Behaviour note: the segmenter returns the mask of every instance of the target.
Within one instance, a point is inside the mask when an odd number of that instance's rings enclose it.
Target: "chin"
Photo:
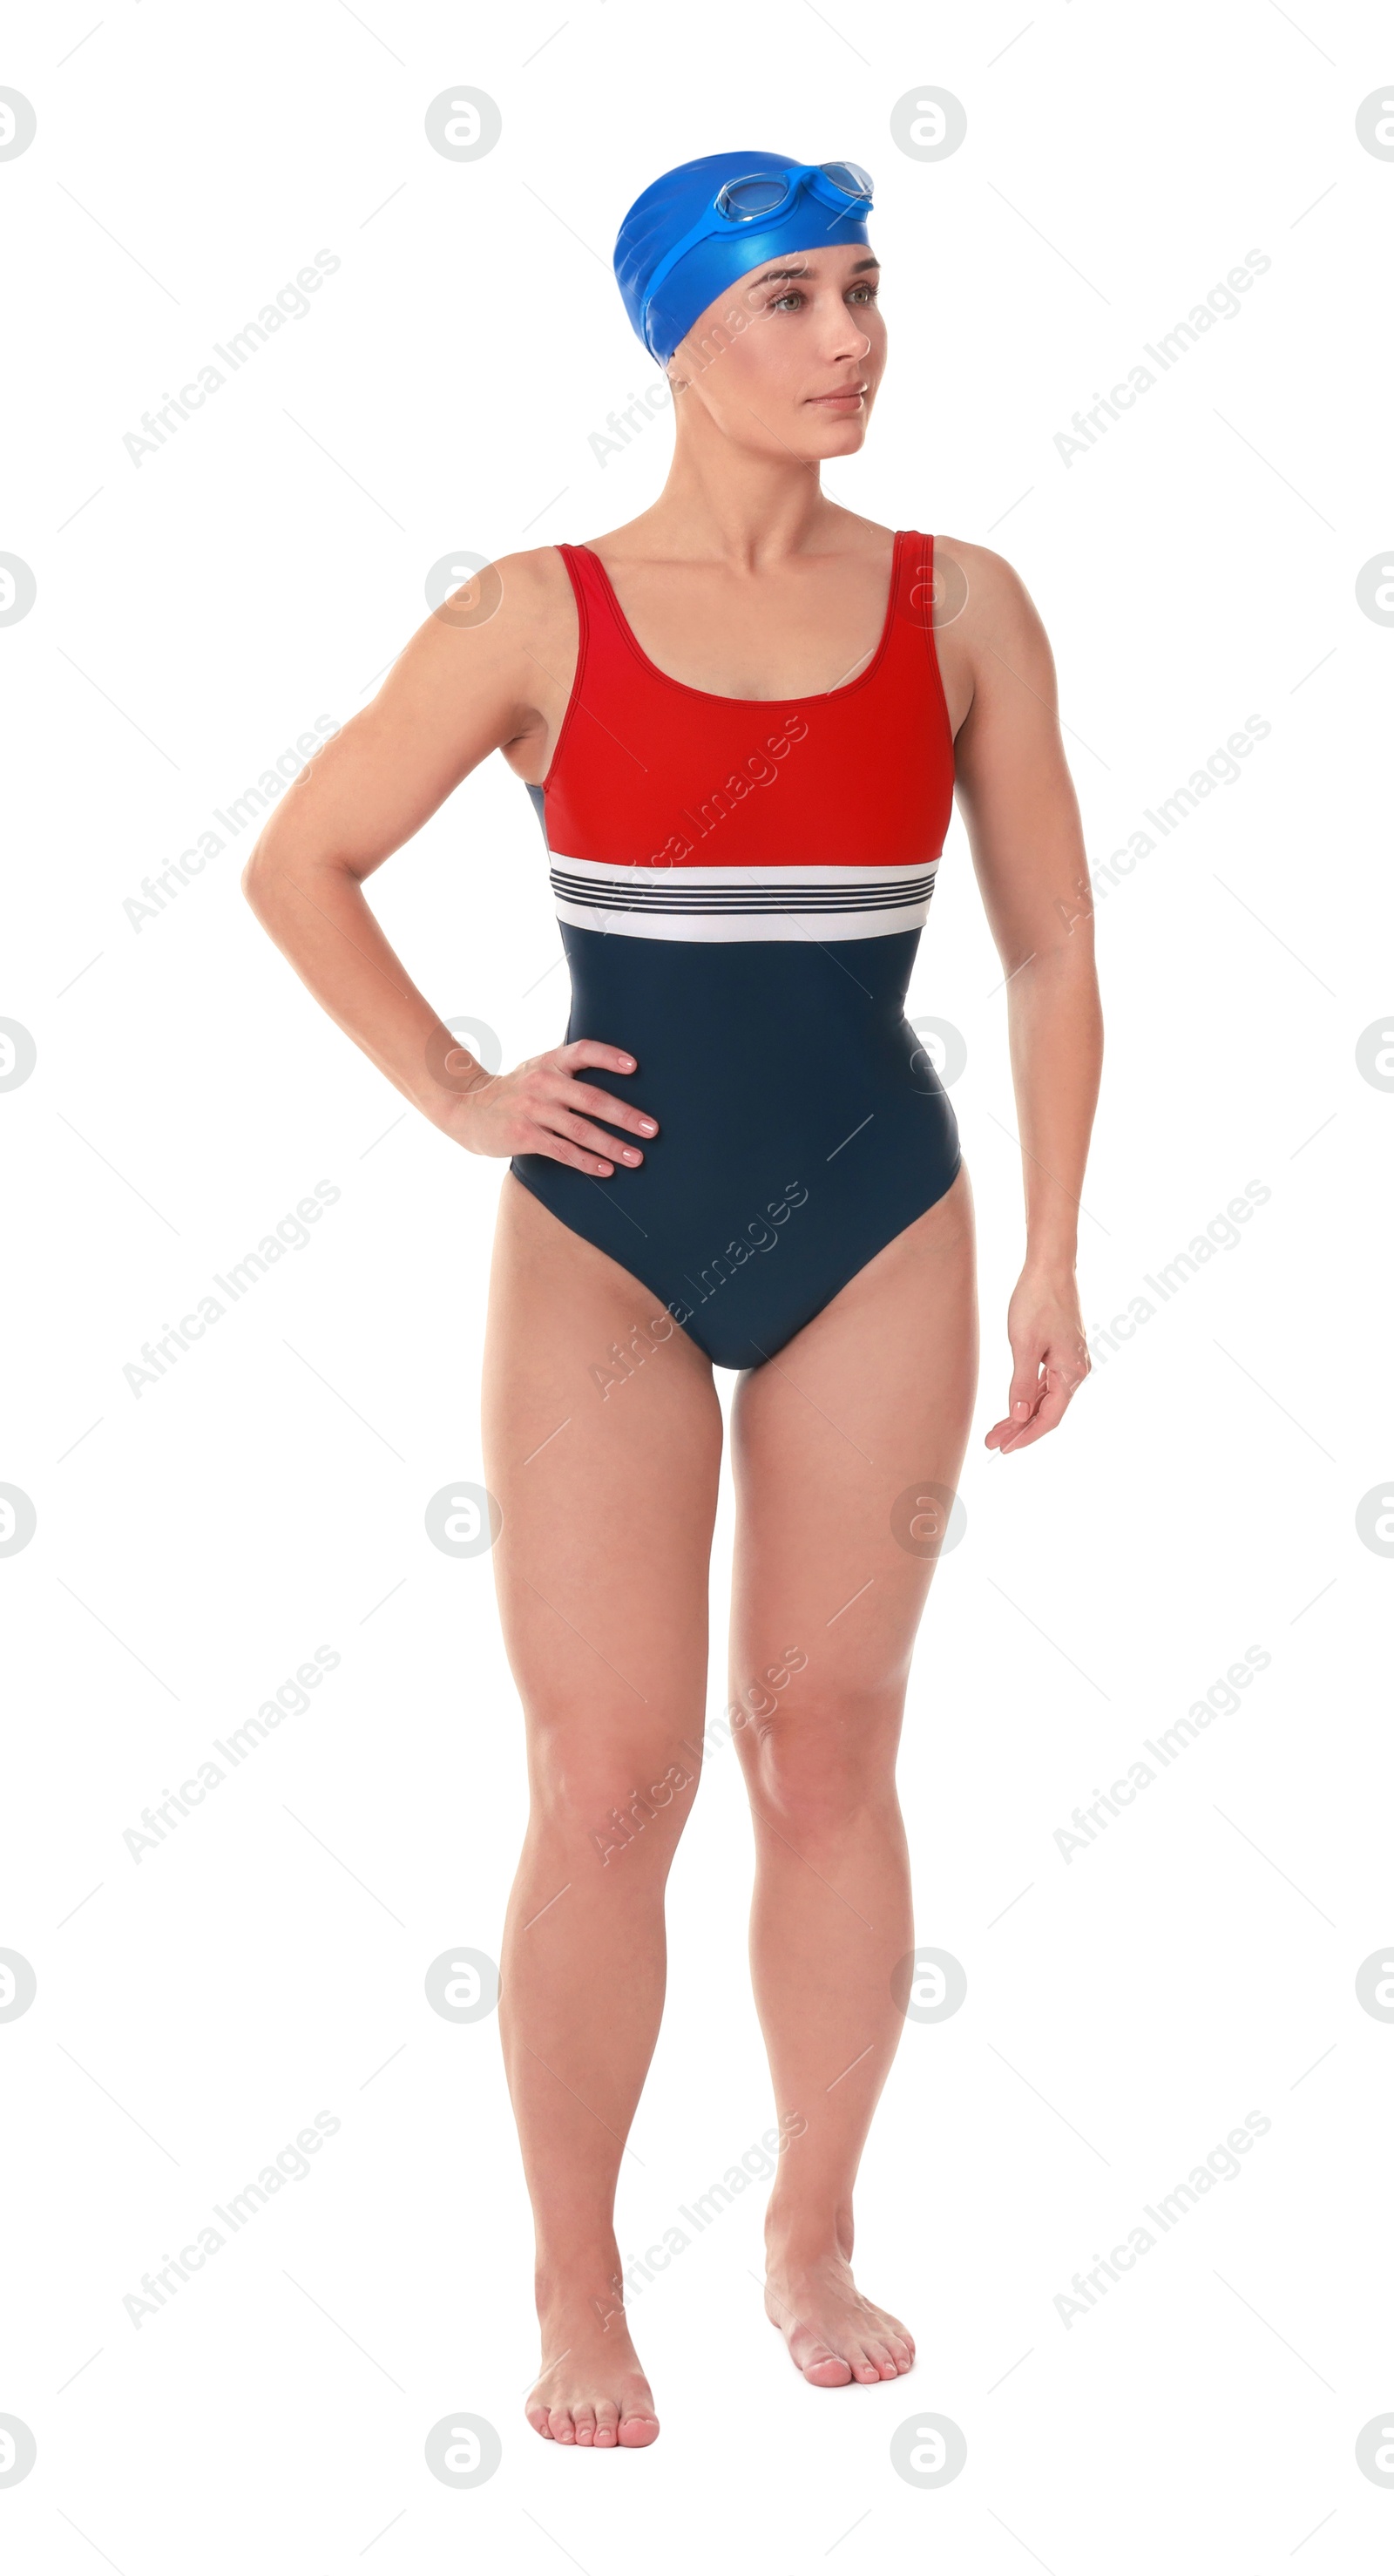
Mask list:
[[[829,416],[811,423],[813,453],[820,459],[829,459],[857,452],[864,442],[868,425],[868,414],[864,412],[856,415]]]

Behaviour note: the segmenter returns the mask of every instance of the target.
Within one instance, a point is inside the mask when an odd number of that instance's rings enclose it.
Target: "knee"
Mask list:
[[[645,1839],[650,1848],[672,1845],[689,1813],[700,1769],[696,1753],[684,1745],[624,1742],[580,1745],[572,1734],[564,1747],[554,1740],[533,1749],[532,1804],[534,1819],[607,1865]]]
[[[850,1820],[894,1798],[894,1773],[901,1714],[901,1690],[897,1682],[809,1699],[749,1729],[746,1763],[754,1806],[799,1846],[844,1838]]]
[[[633,1775],[602,1812],[598,1807],[590,1809],[586,1829],[587,1842],[604,1867],[632,1848],[650,1828],[653,1832],[650,1849],[671,1849],[687,1818],[698,1776],[691,1762],[668,1764],[659,1776],[642,1788],[634,1786]]]

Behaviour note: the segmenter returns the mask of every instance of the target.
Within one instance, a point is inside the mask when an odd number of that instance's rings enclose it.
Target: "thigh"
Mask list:
[[[535,1743],[545,1733],[576,1749],[577,1762],[596,1741],[646,1750],[700,1722],[705,1691],[708,1572],[722,1438],[721,1416],[708,1361],[631,1275],[557,1219],[508,1174],[501,1188],[484,1359],[482,1413],[486,1479],[503,1515],[493,1563],[505,1641]]]
[[[818,1728],[780,1727],[777,1715],[835,1718],[861,1707],[898,1729],[900,1698],[936,1557],[944,1494],[957,1489],[976,1389],[978,1353],[973,1211],[966,1167],[943,1198],[889,1244],[782,1350],[740,1382],[731,1425],[737,1514],[730,1695],[754,1718],[741,1740],[816,1744]]]

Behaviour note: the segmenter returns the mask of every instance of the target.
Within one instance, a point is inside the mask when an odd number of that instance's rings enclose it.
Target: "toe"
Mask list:
[[[621,2447],[645,2447],[657,2438],[659,2427],[657,2419],[648,2411],[638,2411],[622,2415],[618,2427],[618,2440]]]
[[[596,2429],[596,2416],[594,2408],[589,2403],[584,2403],[573,2410],[576,2443],[581,2446],[593,2446]]]
[[[552,2436],[549,2419],[549,2411],[545,2405],[537,2404],[526,2408],[527,2419],[542,2438],[551,2440]]]
[[[597,2402],[595,2413],[596,2425],[594,2441],[596,2447],[614,2447],[618,2438],[619,2415],[617,2406],[611,2400],[603,2399]]]
[[[862,2346],[850,2346],[848,2355],[853,2377],[861,2384],[879,2383],[881,2375],[878,2364]]]
[[[552,2408],[550,2416],[552,2438],[562,2445],[575,2444],[575,2428],[570,2410],[566,2408]]]
[[[847,2385],[853,2375],[847,2359],[833,2353],[827,2345],[820,2344],[799,2364],[806,2380],[813,2386],[830,2387]]]
[[[905,2373],[912,2367],[914,2355],[912,2344],[907,2336],[897,2333],[889,2337],[889,2350],[900,2373]]]

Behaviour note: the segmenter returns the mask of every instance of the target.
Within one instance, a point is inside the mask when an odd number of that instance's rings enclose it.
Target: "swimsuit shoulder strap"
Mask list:
[[[933,744],[933,758],[951,780],[954,771],[953,735],[937,644],[936,615],[940,609],[933,534],[913,529],[897,530],[890,629],[876,677],[878,692],[877,716],[898,739],[903,726],[907,741],[913,735]]]
[[[934,582],[934,537],[930,534],[911,529],[898,531],[896,541],[896,613],[914,629],[931,630]]]
[[[927,685],[936,708],[948,723],[935,625],[943,606],[937,574],[934,535],[913,529],[898,531],[893,622],[895,634],[888,657],[888,683],[920,691]]]
[[[557,549],[567,569],[575,597],[579,624],[578,655],[572,695],[574,704],[585,694],[588,700],[613,700],[616,690],[622,699],[634,690],[637,664],[643,662],[599,556],[583,545],[560,544]]]
[[[623,640],[623,627],[614,593],[599,558],[585,545],[560,544],[557,549],[565,564],[576,597],[584,643],[606,633],[616,642]]]

